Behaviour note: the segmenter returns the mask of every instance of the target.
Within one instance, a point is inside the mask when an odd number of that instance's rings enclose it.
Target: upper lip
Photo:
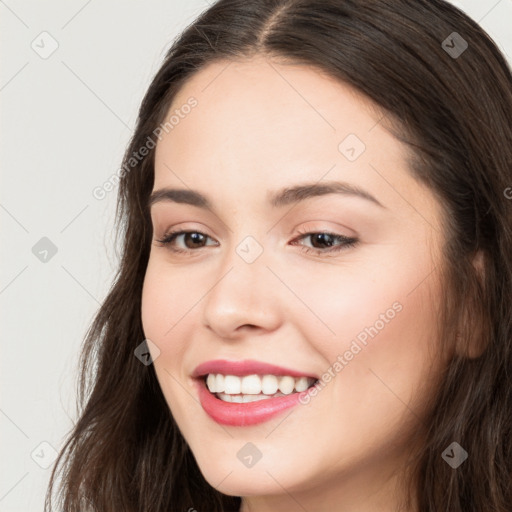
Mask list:
[[[256,374],[263,375],[286,375],[294,377],[310,377],[318,380],[317,376],[309,372],[300,371],[255,360],[250,360],[232,361],[220,359],[203,362],[198,365],[192,373],[192,377],[198,378],[210,374],[219,374],[241,376]]]

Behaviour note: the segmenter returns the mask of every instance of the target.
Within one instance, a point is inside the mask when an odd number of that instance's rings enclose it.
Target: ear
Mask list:
[[[474,285],[471,289],[471,294],[467,298],[467,302],[465,310],[462,316],[459,332],[457,339],[457,352],[471,359],[479,358],[487,347],[487,340],[485,338],[485,325],[484,310],[482,302],[483,298]],[[480,283],[481,288],[485,290],[485,255],[482,250],[478,250],[472,260],[472,264],[475,269],[477,279]]]

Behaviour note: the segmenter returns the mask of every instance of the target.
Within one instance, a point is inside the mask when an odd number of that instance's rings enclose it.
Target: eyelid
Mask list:
[[[326,221],[317,221],[313,220],[306,223],[307,224],[302,224],[300,228],[291,230],[287,235],[289,237],[293,236],[294,232],[303,235],[308,235],[318,233],[328,233],[334,236],[338,236],[346,238],[355,238],[359,239],[359,235],[352,230],[344,226],[338,225],[344,230],[350,233],[340,233],[339,228],[333,229],[325,227],[325,222]],[[163,235],[159,238],[163,239],[167,237],[171,234],[175,234],[185,232],[189,232],[200,233],[210,238],[216,238],[212,235],[208,234],[207,229],[201,227],[177,224],[179,225],[174,226],[163,231]],[[314,222],[323,222],[324,225],[316,226],[311,226],[309,225]]]
[[[360,243],[359,237],[355,236],[348,236],[330,231],[325,229],[307,230],[303,227],[297,236],[289,243],[294,246],[298,245],[301,251],[305,253],[311,253],[316,256],[322,258],[335,257],[344,250],[354,247]],[[178,248],[171,245],[178,237],[190,234],[199,234],[213,240],[213,237],[202,231],[195,229],[190,229],[178,227],[168,230],[161,239],[157,239],[161,246],[166,248],[172,253],[186,255],[193,258],[193,253],[201,252],[200,250],[211,246],[208,245],[192,249],[184,248]],[[335,239],[342,243],[327,246],[329,247],[320,249],[296,243],[302,240],[317,234],[326,235]],[[218,245],[218,242],[212,245]]]
[[[359,238],[359,234],[352,229],[348,228],[348,227],[338,223],[333,223],[337,226],[332,228],[326,226],[325,220],[313,220],[301,225],[301,227],[293,230],[301,234],[322,233],[330,233],[337,236],[342,236],[348,238]]]

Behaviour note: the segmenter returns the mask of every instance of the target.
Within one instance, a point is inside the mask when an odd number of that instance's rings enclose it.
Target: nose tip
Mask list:
[[[210,330],[214,331],[216,335],[220,338],[225,339],[233,338],[241,335],[245,333],[249,333],[256,332],[259,327],[253,324],[248,324],[238,325],[238,322],[235,320],[230,323],[226,321],[223,322],[219,321],[212,323],[208,323],[207,326]]]
[[[238,262],[211,288],[204,300],[204,324],[222,338],[238,337],[243,334],[254,333],[259,329],[265,331],[275,329],[279,322],[279,308],[277,304],[277,296],[271,292],[273,276],[264,265],[248,264],[244,262]]]

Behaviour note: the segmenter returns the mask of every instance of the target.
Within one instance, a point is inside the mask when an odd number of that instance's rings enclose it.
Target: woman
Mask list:
[[[512,205],[508,191],[512,183],[512,77],[504,58],[479,25],[442,0],[220,0],[203,13],[174,43],[142,102],[137,127],[122,164],[118,209],[124,244],[119,274],[86,339],[80,395],[83,411],[57,461],[64,471],[60,500],[65,511],[296,511],[512,511],[511,377],[512,355]]]

